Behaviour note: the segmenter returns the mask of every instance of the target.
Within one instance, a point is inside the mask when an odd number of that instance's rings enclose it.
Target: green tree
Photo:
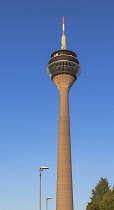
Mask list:
[[[92,196],[90,197],[91,201],[87,203],[86,210],[107,210],[111,209],[109,210],[114,210],[114,188],[111,190],[108,182],[106,178],[101,178],[97,185],[96,185],[94,189],[92,189]]]
[[[103,210],[101,209],[106,210],[114,210],[114,187],[113,189],[108,191],[108,192],[104,194],[102,201],[100,203],[100,210]]]

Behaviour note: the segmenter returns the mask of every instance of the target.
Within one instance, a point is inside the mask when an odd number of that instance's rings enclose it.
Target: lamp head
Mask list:
[[[41,170],[46,169],[50,169],[48,167],[44,166],[40,166],[40,167]]]
[[[46,200],[51,199],[53,198],[51,197],[46,197]]]

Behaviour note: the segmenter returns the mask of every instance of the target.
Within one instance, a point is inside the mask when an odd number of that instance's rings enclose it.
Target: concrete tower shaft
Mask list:
[[[57,87],[60,93],[60,99],[59,116],[59,120],[58,139],[58,152],[57,181],[57,185],[56,204],[56,210],[73,210],[73,199],[72,180],[72,173],[71,154],[70,135],[70,129],[69,110],[69,105],[68,94],[69,90],[73,83],[74,83],[75,79],[72,75],[62,74],[60,75],[58,75],[53,78],[53,81]]]

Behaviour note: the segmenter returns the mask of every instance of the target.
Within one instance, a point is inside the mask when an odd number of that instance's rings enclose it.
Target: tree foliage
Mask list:
[[[96,185],[94,189],[92,189],[92,196],[90,197],[91,201],[87,203],[86,210],[114,210],[114,187],[111,189],[108,182],[106,178],[101,178],[97,185]]]

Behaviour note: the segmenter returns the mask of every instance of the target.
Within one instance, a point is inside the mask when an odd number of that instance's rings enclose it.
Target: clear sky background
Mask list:
[[[75,52],[78,57],[82,71],[78,79],[70,90],[70,108],[72,159],[73,176],[74,210],[84,210],[91,194],[91,189],[93,189],[101,177],[107,178],[110,185],[114,185],[114,0],[62,0],[54,1],[50,0],[46,1],[32,0],[1,0],[0,5],[0,210],[35,210],[39,209],[39,168],[41,165],[48,166],[49,170],[42,172],[42,210],[46,209],[46,197],[50,195],[53,199],[49,201],[49,210],[54,210],[56,201],[56,177],[57,155],[58,115],[59,111],[59,94],[57,89],[46,73],[46,68],[52,52],[56,50],[60,49],[61,29],[61,18],[65,15],[65,24],[67,39],[67,48]]]

